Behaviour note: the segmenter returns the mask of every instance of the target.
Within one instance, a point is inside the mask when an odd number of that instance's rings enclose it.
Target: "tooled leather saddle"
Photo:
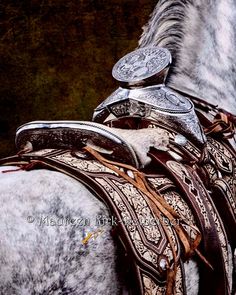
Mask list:
[[[234,233],[236,226],[236,182],[235,117],[230,114],[211,105],[200,99],[163,86],[170,62],[170,53],[165,49],[152,47],[135,51],[121,59],[113,68],[113,76],[121,83],[121,87],[96,108],[93,119],[97,122],[32,122],[24,125],[18,129],[16,137],[17,148],[21,151],[18,155],[1,160],[0,164],[9,165],[19,165],[22,169],[47,168],[63,172],[81,181],[109,206],[111,214],[115,216],[117,221],[114,225],[116,237],[121,243],[129,262],[130,293],[135,294],[186,294],[185,277],[183,262],[194,256],[200,267],[200,294],[230,294],[232,274],[230,270],[230,248],[235,249],[236,239]],[[137,130],[142,129],[144,134],[147,128],[159,128],[168,136],[168,145],[166,149],[150,148],[148,155],[151,160],[146,166],[142,165],[132,144],[116,132],[117,128]]]

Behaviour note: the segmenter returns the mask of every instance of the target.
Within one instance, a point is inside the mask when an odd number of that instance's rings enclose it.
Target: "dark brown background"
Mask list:
[[[135,48],[143,26],[148,21],[149,16],[157,1],[145,0],[46,0],[2,0],[0,4],[0,100],[0,156],[5,156],[15,152],[14,145],[15,128],[23,123],[34,120],[90,120],[94,108],[117,87],[111,76],[111,70],[113,65],[121,56]]]

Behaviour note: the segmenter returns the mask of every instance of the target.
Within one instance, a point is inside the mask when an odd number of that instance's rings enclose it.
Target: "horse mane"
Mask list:
[[[172,54],[173,62],[166,84],[191,95],[199,97],[213,104],[218,105],[226,109],[230,112],[236,113],[236,101],[235,97],[236,89],[236,66],[235,62],[236,58],[236,36],[235,32],[236,22],[236,2],[229,0],[221,0],[217,1],[207,0],[159,0],[154,10],[148,23],[143,29],[143,33],[139,42],[139,47],[153,46],[155,45],[168,48]]]
[[[173,65],[174,65],[180,49],[182,44],[181,44],[184,31],[183,24],[185,19],[185,15],[186,5],[192,1],[190,0],[179,0],[175,1],[171,0],[165,1],[159,1],[151,15],[149,22],[143,27],[143,32],[141,37],[139,41],[139,46],[142,47],[156,45],[167,48],[171,52],[173,59]]]

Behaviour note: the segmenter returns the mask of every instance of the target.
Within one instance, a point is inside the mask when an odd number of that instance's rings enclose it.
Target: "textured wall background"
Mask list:
[[[0,156],[5,156],[15,152],[14,145],[15,129],[23,123],[34,120],[89,120],[95,107],[115,89],[116,85],[111,76],[111,70],[113,65],[121,56],[135,48],[143,25],[147,22],[149,16],[157,1],[145,0],[29,0],[1,0],[0,5]]]

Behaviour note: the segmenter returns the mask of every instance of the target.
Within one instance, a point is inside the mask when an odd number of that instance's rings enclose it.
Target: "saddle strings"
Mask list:
[[[89,146],[85,146],[84,149],[85,150],[105,166],[113,171],[133,185],[143,193],[147,201],[155,214],[161,222],[164,230],[172,251],[173,259],[173,268],[172,270],[169,264],[167,274],[167,281],[166,294],[168,295],[175,294],[173,289],[175,281],[177,270],[178,260],[175,252],[175,248],[172,240],[168,231],[167,225],[161,221],[161,214],[168,218],[170,222],[177,219],[183,224],[188,226],[195,231],[196,235],[195,239],[191,240],[190,236],[180,223],[180,225],[174,223],[172,224],[184,248],[184,257],[186,261],[193,255],[194,251],[201,259],[206,264],[212,269],[212,266],[200,252],[197,248],[201,241],[201,233],[197,227],[189,223],[178,215],[170,205],[148,185],[144,174],[133,167],[129,165],[121,163],[116,162],[106,159],[102,156],[96,151]],[[126,169],[132,171],[134,175],[134,179],[129,176],[124,172],[117,167]]]
[[[236,129],[236,116],[231,115],[233,114],[226,113],[226,111],[222,112],[220,111],[215,117],[214,121],[213,121],[212,125],[207,128],[204,129],[206,135],[215,134],[219,134],[223,135],[223,138],[228,139],[234,137]]]

